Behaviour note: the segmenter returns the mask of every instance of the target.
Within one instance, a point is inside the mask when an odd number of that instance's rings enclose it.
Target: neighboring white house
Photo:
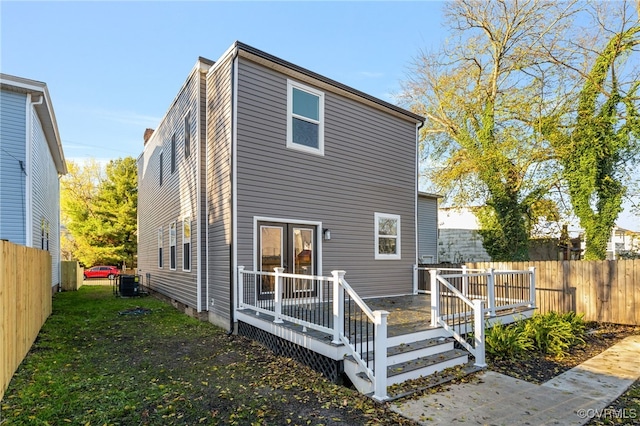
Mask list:
[[[611,238],[607,245],[607,259],[616,259],[622,256],[633,254],[640,255],[640,232],[637,232],[615,226],[612,232]]]
[[[439,230],[438,245],[438,261],[456,263],[490,261],[491,259],[489,255],[483,247],[482,238],[478,232],[480,228],[477,218],[473,212],[472,208],[464,207],[466,208],[438,208],[438,226]]]
[[[59,177],[67,173],[66,164],[53,108],[46,83],[0,73],[0,238],[22,245],[49,251],[52,259],[52,290],[56,290],[60,282],[60,194]]]

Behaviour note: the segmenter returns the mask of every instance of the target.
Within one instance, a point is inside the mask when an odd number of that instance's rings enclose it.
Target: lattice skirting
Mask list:
[[[256,341],[265,346],[276,354],[294,359],[310,367],[330,380],[334,383],[343,384],[343,361],[334,360],[279,337],[239,320],[238,325],[238,334]]]

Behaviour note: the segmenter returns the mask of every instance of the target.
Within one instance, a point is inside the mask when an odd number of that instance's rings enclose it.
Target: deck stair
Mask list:
[[[388,339],[387,350],[387,386],[402,383],[409,380],[427,376],[451,367],[467,364],[469,353],[462,349],[455,349],[454,344],[454,339],[449,336],[443,328],[432,328],[423,331],[395,336]],[[372,394],[374,390],[373,384],[361,367],[351,356],[346,356],[344,364],[344,372],[358,391],[364,394]]]

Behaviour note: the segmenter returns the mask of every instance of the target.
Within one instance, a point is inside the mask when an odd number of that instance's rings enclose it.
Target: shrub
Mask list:
[[[584,343],[584,337],[586,326],[582,315],[571,312],[564,314],[559,314],[555,312],[550,312],[546,314],[536,314],[530,319],[517,321],[513,324],[506,326],[499,323],[487,330],[485,339],[487,355],[495,358],[520,357],[533,350],[559,358],[566,356],[570,348],[578,344]]]
[[[500,323],[496,323],[493,327],[488,329],[485,336],[486,351],[488,355],[498,359],[501,358],[520,357],[532,348],[532,344],[527,337],[517,325],[518,323],[506,326]]]

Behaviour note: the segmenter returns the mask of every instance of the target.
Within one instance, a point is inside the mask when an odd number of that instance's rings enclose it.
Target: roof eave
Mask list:
[[[286,68],[305,76],[333,87],[343,92],[364,100],[368,103],[394,113],[394,115],[400,115],[417,124],[423,123],[425,118],[412,112],[375,97],[319,74],[277,57],[236,40],[234,46],[240,52],[245,52],[248,58],[260,58],[275,65]]]
[[[0,87],[18,92],[28,94],[34,94],[43,96],[43,103],[35,105],[35,109],[40,119],[51,154],[57,171],[59,175],[63,175],[68,172],[55,115],[46,83],[15,76],[4,74],[0,74]]]

